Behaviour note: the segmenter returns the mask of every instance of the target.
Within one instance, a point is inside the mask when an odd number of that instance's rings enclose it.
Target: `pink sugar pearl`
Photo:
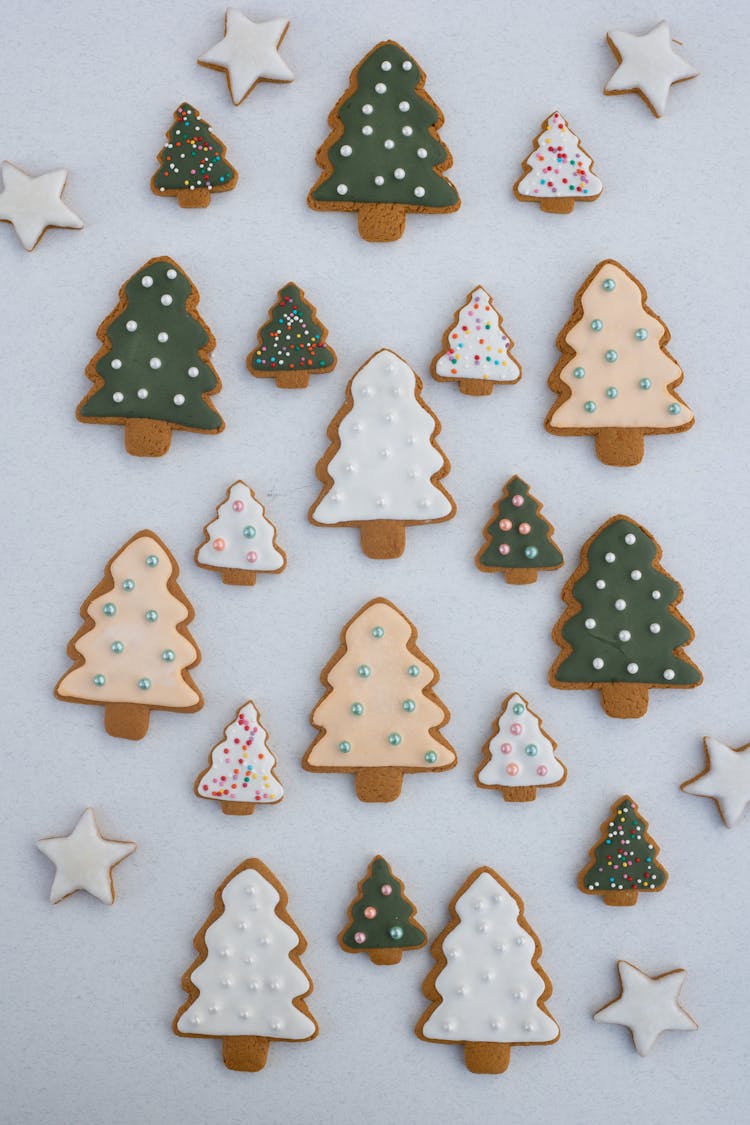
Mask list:
[[[510,548],[508,544],[502,543],[499,547],[499,553],[504,556],[510,553]]]
[[[258,558],[257,552],[253,551],[249,551],[246,556],[247,561],[251,563],[255,563]]]
[[[500,530],[506,532],[512,529],[512,521],[506,518],[500,519],[499,526]]]
[[[524,498],[519,494],[515,494],[512,498],[511,502],[514,507],[518,507],[522,506],[524,502]]]
[[[520,735],[523,730],[522,724],[516,722],[511,724],[510,731],[513,735]]]
[[[537,775],[541,777],[547,776],[548,772],[548,767],[542,765],[537,768]]]
[[[380,889],[382,894],[387,897],[387,896],[391,895],[393,887],[389,884],[383,884]]]
[[[372,919],[376,917],[377,913],[376,907],[371,906],[367,906],[364,911],[364,916],[368,919]]]
[[[519,766],[515,763],[509,763],[506,767],[506,773],[511,776],[517,775],[519,771]]]
[[[363,944],[366,939],[365,933],[359,931],[354,934],[354,941],[358,944]]]
[[[212,547],[217,551],[223,551],[226,546],[225,540],[222,538],[218,538],[213,541]]]
[[[519,525],[518,531],[521,535],[528,535],[531,531],[531,527],[529,523],[524,522]]]
[[[506,742],[506,743],[501,744],[501,752],[506,755],[511,753],[513,748],[511,744]]]
[[[232,510],[239,513],[243,511],[245,506],[244,501],[240,500],[235,500],[232,504]]]

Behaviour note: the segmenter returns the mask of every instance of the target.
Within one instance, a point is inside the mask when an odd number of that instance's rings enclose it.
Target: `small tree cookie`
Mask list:
[[[201,655],[188,629],[195,613],[177,581],[179,568],[172,554],[154,533],[145,529],[131,538],[107,563],[103,579],[92,591],[79,610],[84,623],[66,648],[73,665],[54,688],[59,700],[104,706],[104,724],[108,735],[137,740],[146,736],[151,710],[196,712],[204,702],[189,673],[198,663]]]
[[[212,195],[234,189],[239,175],[225,157],[225,145],[212,133],[209,125],[192,106],[184,102],[174,112],[174,122],[167,132],[167,143],[157,157],[159,167],[151,182],[152,191],[157,195],[176,197],[182,208],[204,208],[209,206]]]
[[[384,599],[375,599],[360,609],[342,630],[340,647],[320,674],[326,691],[311,714],[311,722],[320,732],[303,757],[303,767],[313,772],[354,772],[357,796],[364,802],[391,802],[399,796],[404,773],[439,772],[455,767],[456,754],[439,730],[451,716],[433,690],[439,678],[438,672],[417,646],[417,630],[396,606]]]
[[[555,755],[556,743],[542,727],[540,717],[533,712],[524,698],[517,693],[513,693],[504,700],[500,714],[495,722],[492,735],[482,749],[483,758],[474,776],[479,787],[500,789],[505,802],[526,802],[535,800],[537,787],[555,787],[563,784],[567,774],[565,766]]]
[[[466,303],[456,314],[453,324],[444,332],[442,350],[433,360],[431,369],[434,378],[439,381],[457,382],[461,393],[472,396],[485,396],[491,394],[496,385],[513,384],[521,379],[521,368],[512,354],[513,342],[503,329],[502,318],[496,309],[488,292],[483,287],[477,287],[467,295]]]
[[[450,921],[430,947],[436,963],[424,982],[423,992],[431,1004],[417,1024],[416,1035],[425,1040],[463,1045],[466,1068],[473,1073],[500,1074],[508,1068],[511,1047],[556,1043],[560,1029],[545,1006],[552,992],[552,984],[539,963],[541,944],[525,918],[523,902],[504,880],[490,867],[482,867],[473,872],[450,903]]]
[[[237,480],[227,491],[225,498],[216,508],[216,518],[204,526],[204,543],[196,550],[195,559],[199,566],[220,572],[224,584],[239,586],[255,586],[257,573],[279,573],[286,568],[286,556],[276,543],[276,529],[265,514],[265,508],[245,482]]]
[[[359,528],[362,549],[369,558],[400,558],[405,548],[407,525],[437,523],[452,519],[457,507],[442,483],[451,465],[436,442],[441,423],[422,398],[422,381],[403,359],[386,348],[375,353],[354,375],[347,386],[344,403],[328,427],[329,448],[315,470],[324,487],[309,513],[310,522],[318,526],[353,526]]]
[[[638,718],[647,712],[650,688],[693,688],[702,682],[701,672],[684,652],[683,646],[691,642],[695,633],[676,608],[682,598],[682,587],[660,566],[661,548],[644,528],[626,516],[613,516],[589,538],[582,548],[580,564],[565,584],[562,595],[566,608],[553,630],[553,638],[561,650],[548,676],[552,686],[563,689],[600,689],[602,706],[608,715],[618,718]]]
[[[599,895],[605,904],[612,906],[630,906],[636,903],[639,892],[655,892],[663,889],[669,876],[657,860],[660,849],[648,833],[648,822],[639,813],[636,803],[629,796],[624,796],[613,804],[610,814],[600,827],[600,841],[591,849],[589,861],[580,872],[578,880],[579,889],[587,894]]]
[[[476,565],[480,570],[489,572],[500,571],[508,584],[517,585],[535,583],[539,570],[555,570],[563,565],[563,556],[552,537],[554,529],[541,513],[542,503],[531,494],[528,484],[516,475],[505,483],[502,495],[494,507],[492,516],[484,530],[484,543],[476,558]]]
[[[247,355],[246,364],[250,373],[258,377],[274,378],[279,388],[303,388],[308,386],[310,374],[321,374],[333,370],[336,364],[336,353],[327,344],[327,328],[318,320],[316,307],[306,300],[304,292],[296,284],[289,282],[279,290],[277,300],[269,310],[268,319],[258,331],[258,346]]]
[[[366,874],[359,884],[356,897],[349,907],[349,922],[339,936],[339,943],[345,952],[366,952],[375,965],[391,965],[400,962],[403,951],[418,949],[426,944],[427,935],[415,918],[416,908],[404,893],[403,883],[394,876],[388,863],[382,856],[376,856],[372,861]]]
[[[194,788],[196,796],[220,802],[222,812],[228,815],[251,815],[258,805],[279,803],[285,792],[274,771],[276,760],[267,743],[267,733],[261,722],[259,712],[251,700],[238,710],[232,722],[225,727],[223,738],[211,751],[208,769],[197,777]]]
[[[543,124],[541,131],[535,139],[535,149],[524,162],[524,175],[514,184],[514,193],[519,201],[538,202],[542,211],[556,213],[570,213],[575,204],[595,200],[602,193],[603,185],[593,171],[593,162],[562,115],[555,111]]]
[[[224,1064],[229,1070],[258,1071],[265,1067],[270,1041],[300,1042],[314,1038],[319,1031],[305,1001],[314,986],[300,959],[308,944],[287,911],[287,894],[285,888],[259,859],[248,859],[233,870],[216,891],[213,910],[193,940],[199,955],[181,979],[188,997],[173,1021],[173,1031],[180,1036],[221,1038]]]
[[[172,429],[215,434],[223,430],[224,422],[209,400],[222,386],[209,358],[216,341],[197,311],[199,295],[193,283],[171,258],[152,258],[121,287],[118,304],[96,331],[102,345],[85,370],[93,385],[75,412],[80,422],[115,424],[125,426],[125,449],[135,456],[161,456],[169,450]]]
[[[549,388],[558,396],[544,423],[551,434],[595,437],[597,457],[606,465],[631,466],[641,462],[644,452],[644,436],[682,432],[694,425],[694,414],[675,391],[683,378],[683,371],[666,348],[671,336],[666,326],[647,305],[647,293],[638,280],[616,261],[609,260],[599,263],[576,294],[572,318],[561,331],[556,342],[562,356],[549,377]]]

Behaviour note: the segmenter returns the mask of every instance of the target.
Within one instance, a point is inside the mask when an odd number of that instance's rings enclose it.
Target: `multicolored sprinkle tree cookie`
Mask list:
[[[454,185],[442,174],[452,165],[452,156],[437,135],[444,122],[442,113],[424,90],[425,76],[413,58],[398,43],[388,40],[377,45],[351,73],[349,86],[329,115],[330,134],[315,156],[322,173],[307,197],[312,209],[357,211],[359,235],[367,241],[382,242],[398,240],[404,232],[407,212],[440,214],[457,210],[461,203]]]
[[[209,206],[213,194],[232,190],[237,184],[238,174],[225,157],[225,145],[212,133],[209,125],[192,106],[185,102],[176,109],[174,115],[175,121],[166,134],[167,142],[157,158],[159,166],[151,181],[152,192],[157,195],[176,197],[182,208],[204,208]]]
[[[583,893],[601,896],[604,903],[610,906],[630,906],[636,903],[639,892],[655,892],[663,889],[668,879],[667,873],[657,860],[659,848],[648,833],[648,823],[639,813],[636,803],[629,796],[624,796],[613,804],[610,814],[600,827],[600,841],[591,849],[590,859],[579,875],[578,886]]]
[[[512,693],[503,702],[500,714],[495,722],[492,734],[482,749],[482,760],[474,776],[479,787],[500,789],[505,802],[527,802],[535,799],[537,787],[554,787],[562,785],[568,775],[565,766],[555,755],[556,743],[543,728],[540,717],[533,712],[524,698],[517,693]]]
[[[310,374],[321,374],[333,370],[336,364],[336,354],[327,344],[327,330],[317,318],[317,310],[305,297],[304,292],[296,284],[289,282],[279,290],[277,300],[269,310],[268,319],[258,332],[258,346],[247,357],[246,364],[250,373],[257,376],[274,378],[279,388],[307,388]]]
[[[197,777],[194,788],[197,796],[221,802],[222,812],[228,815],[251,815],[258,805],[279,803],[285,792],[274,771],[276,760],[267,744],[267,733],[261,722],[259,712],[251,700],[240,708],[232,722],[225,727],[223,738],[211,751],[208,769]]]
[[[476,558],[476,565],[480,570],[488,572],[501,571],[507,583],[516,585],[536,582],[539,570],[555,570],[563,565],[563,556],[552,537],[554,527],[541,515],[542,505],[531,493],[528,485],[517,475],[506,482],[501,496],[493,510],[493,515],[484,530],[484,543]]]
[[[372,861],[364,878],[360,881],[356,896],[349,908],[349,922],[338,938],[344,952],[366,952],[375,965],[391,965],[400,962],[403,951],[418,949],[426,944],[427,935],[415,918],[416,908],[404,893],[403,883],[394,876],[388,863],[382,856],[376,856]]]
[[[195,559],[199,566],[220,572],[224,584],[244,586],[255,585],[257,573],[279,573],[286,568],[286,556],[276,542],[276,529],[265,513],[265,508],[245,482],[237,480],[227,491],[225,498],[216,509],[216,518],[204,526],[204,543],[196,550]]]
[[[485,396],[491,394],[496,385],[517,383],[521,377],[521,368],[512,355],[513,342],[503,329],[502,318],[496,309],[488,292],[483,287],[477,287],[467,295],[466,304],[457,312],[453,323],[443,336],[442,350],[433,360],[431,370],[435,380],[457,382],[461,393],[473,396]]]
[[[556,213],[571,213],[575,204],[595,200],[602,193],[603,185],[593,171],[593,162],[562,115],[555,111],[542,126],[542,130],[535,139],[535,151],[529,155],[524,163],[524,175],[514,184],[514,193],[519,200],[539,203],[542,211]]]

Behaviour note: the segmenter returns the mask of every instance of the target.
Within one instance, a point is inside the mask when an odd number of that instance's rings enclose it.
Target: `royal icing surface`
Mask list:
[[[52,227],[72,229],[81,229],[84,224],[78,215],[61,200],[62,193],[65,187],[68,174],[67,170],[61,169],[45,173],[34,178],[5,160],[2,164],[3,188],[0,192],[0,221],[10,222],[25,249],[29,251],[33,250],[47,228]]]
[[[667,874],[657,860],[658,849],[648,832],[648,824],[639,814],[637,806],[628,796],[622,798],[613,806],[610,819],[604,827],[605,835],[595,847],[592,854],[594,862],[581,877],[583,888],[590,893],[661,891],[667,880]]]
[[[226,71],[231,96],[235,105],[240,104],[260,79],[281,82],[291,82],[295,75],[281,57],[278,49],[289,26],[289,19],[275,19],[263,22],[254,22],[237,9],[228,7],[225,18],[225,34],[222,40],[200,56],[198,62],[209,67]]]
[[[602,1023],[623,1025],[630,1029],[637,1052],[643,1057],[648,1053],[661,1033],[669,1030],[690,1031],[697,1030],[697,1024],[679,1002],[680,993],[686,974],[685,970],[677,969],[657,977],[650,977],[635,966],[625,961],[617,961],[622,991],[621,996],[594,1014],[594,1020]]]
[[[521,377],[521,371],[511,353],[512,342],[503,330],[501,317],[493,305],[490,295],[481,287],[477,287],[459,313],[455,326],[449,333],[449,349],[436,360],[435,371],[438,376],[449,379],[480,379],[498,383],[515,382]]]
[[[402,882],[394,876],[388,863],[383,857],[377,856],[372,862],[365,878],[362,882],[359,895],[350,908],[350,924],[340,936],[341,944],[352,951],[376,949],[412,949],[421,947],[426,941],[426,933],[414,922],[414,907],[405,896]]]
[[[351,768],[392,766],[415,769],[439,768],[455,764],[456,754],[431,733],[445,722],[447,716],[443,706],[425,693],[437,678],[432,668],[422,660],[412,641],[413,626],[396,608],[383,601],[376,601],[365,608],[349,625],[344,636],[346,652],[325,674],[331,690],[318,704],[312,715],[312,722],[323,734],[309,752],[306,763],[313,767]]]
[[[662,345],[668,335],[662,323],[645,306],[645,295],[636,281],[614,261],[604,261],[579,296],[582,315],[566,332],[565,343],[574,353],[558,373],[559,379],[570,391],[570,396],[556,407],[549,420],[549,428],[563,430],[568,428],[597,430],[608,427],[671,430],[688,426],[694,419],[693,412],[672,393],[671,387],[682,380],[682,370]]]
[[[681,785],[681,789],[688,794],[711,798],[716,801],[726,826],[731,828],[738,824],[750,800],[750,744],[735,749],[715,738],[707,737],[705,743],[707,766],[703,773]]]
[[[58,684],[56,692],[59,697],[105,703],[138,703],[148,707],[191,708],[201,702],[199,694],[182,673],[198,661],[198,650],[177,627],[189,617],[189,607],[168,588],[173,575],[172,564],[161,543],[147,534],[141,534],[127,544],[109,563],[110,582],[106,590],[86,604],[85,610],[94,625],[75,640],[75,650],[83,659],[83,664],[70,670]]]
[[[111,869],[137,849],[134,842],[113,840],[101,836],[92,809],[87,807],[69,836],[47,838],[37,842],[37,847],[55,865],[56,871],[50,894],[50,903],[56,903],[79,890],[85,891],[108,905],[114,903],[114,892]]]
[[[541,514],[542,504],[531,494],[529,485],[517,475],[507,481],[492,518],[484,530],[486,544],[478,560],[481,569],[533,569],[556,569],[563,563],[563,556],[552,538],[552,529],[549,523]]]
[[[658,117],[665,112],[670,88],[675,83],[696,77],[700,73],[676,53],[667,21],[662,20],[647,33],[640,35],[618,30],[608,32],[607,39],[622,61],[605,86],[605,92],[609,94],[638,91],[642,94]]]
[[[445,458],[431,442],[436,421],[419,400],[416,376],[412,369],[393,352],[383,349],[373,355],[350,381],[352,407],[340,421],[338,432],[340,447],[327,464],[327,471],[333,482],[310,514],[313,522],[330,525],[349,521],[384,520],[407,520],[411,522],[426,522],[451,516],[452,508],[449,498],[430,479],[445,466]]]
[[[536,150],[525,160],[528,171],[517,185],[518,194],[531,198],[569,197],[575,200],[582,198],[594,198],[602,192],[602,183],[592,170],[592,158],[581,148],[579,139],[570,129],[566,120],[560,113],[554,112],[547,120],[545,128],[536,140]]]
[[[224,888],[222,894],[223,912],[205,931],[206,957],[191,972],[190,979],[200,994],[179,1017],[176,1028],[181,1034],[208,1036],[260,1036],[268,1038],[303,1040],[315,1035],[316,1027],[313,1021],[291,1002],[309,992],[310,984],[304,972],[288,956],[299,944],[299,936],[275,911],[281,897],[275,887],[251,867],[239,872]]]
[[[160,167],[153,179],[153,186],[160,192],[192,191],[198,188],[225,190],[236,180],[236,171],[224,157],[225,147],[213,134],[209,125],[191,105],[183,102],[175,112],[175,123],[169,128],[167,143],[158,156]]]
[[[542,729],[540,721],[519,693],[514,693],[507,701],[500,716],[498,731],[488,744],[490,759],[479,772],[477,779],[483,785],[505,787],[555,785],[566,775],[562,763],[554,756],[554,744]]]
[[[225,728],[223,740],[212,749],[209,769],[197,780],[196,791],[199,796],[209,799],[242,803],[275,803],[283,799],[284,789],[272,772],[277,762],[267,745],[267,733],[261,723],[253,701],[248,701],[237,713],[236,718]]]
[[[558,1024],[538,1005],[545,988],[545,981],[532,963],[536,949],[534,937],[519,923],[519,908],[517,902],[491,873],[485,870],[480,872],[454,905],[459,922],[445,937],[442,948],[448,963],[435,979],[435,988],[442,999],[420,1030],[426,1039],[455,1042],[485,1042],[521,1044],[554,1042],[559,1034]]]
[[[267,572],[278,571],[284,568],[285,558],[275,545],[275,528],[267,518],[263,506],[244,482],[238,480],[230,488],[226,498],[219,507],[217,518],[207,525],[205,541],[197,552],[198,564],[213,568],[226,568]]]
[[[325,330],[316,317],[314,308],[305,300],[302,292],[296,284],[290,283],[279,290],[278,301],[271,311],[269,319],[260,330],[260,342],[249,358],[252,370],[272,374],[277,371],[328,371],[335,365],[336,359],[333,351],[325,345]]]

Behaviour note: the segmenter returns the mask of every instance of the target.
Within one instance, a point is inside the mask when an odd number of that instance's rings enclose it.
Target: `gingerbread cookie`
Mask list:
[[[87,808],[81,816],[72,832],[67,836],[46,838],[37,842],[37,847],[55,866],[55,875],[50,893],[50,902],[55,904],[79,891],[84,891],[108,905],[112,905],[116,899],[112,872],[115,867],[136,850],[136,844],[130,841],[114,840],[101,835],[92,808]]]
[[[705,768],[700,773],[682,784],[680,788],[687,794],[714,799],[726,828],[736,827],[750,801],[750,743],[734,748],[712,737],[705,737],[704,742]]]
[[[255,22],[235,8],[227,8],[225,16],[225,37],[197,59],[199,65],[225,72],[230,95],[235,105],[239,105],[260,81],[279,83],[288,83],[294,79],[293,73],[278,51],[290,25],[289,19],[275,19]]]
[[[605,904],[611,906],[631,906],[637,903],[638,893],[660,892],[667,883],[668,874],[658,861],[659,848],[648,832],[648,823],[640,813],[636,804],[629,796],[623,796],[613,804],[609,815],[600,828],[600,841],[591,849],[589,861],[579,873],[578,888],[586,894],[599,895]]]
[[[516,475],[506,482],[502,494],[494,508],[492,516],[484,530],[484,543],[476,558],[476,565],[480,570],[488,572],[501,571],[507,584],[518,585],[535,583],[539,570],[557,570],[563,565],[563,556],[552,537],[555,528],[541,515],[542,504],[530,491],[528,484]]]
[[[286,556],[276,542],[276,529],[265,513],[265,508],[245,482],[237,480],[227,491],[225,498],[216,508],[216,517],[204,527],[204,541],[194,554],[197,565],[220,573],[224,584],[239,586],[255,586],[257,573],[279,573],[286,568]]]
[[[220,802],[222,812],[228,815],[251,815],[258,805],[280,803],[285,792],[274,771],[276,760],[267,743],[267,732],[261,722],[259,712],[251,699],[239,709],[231,723],[225,727],[222,740],[212,748],[209,760],[209,768],[197,777],[194,788],[196,796]]]
[[[24,248],[30,252],[36,247],[47,229],[51,227],[70,229],[82,229],[84,224],[80,218],[62,199],[68,176],[67,170],[61,169],[32,176],[5,160],[2,164],[3,187],[0,193],[0,222],[7,222],[11,224]]]
[[[454,322],[444,333],[441,352],[432,360],[431,372],[437,381],[456,382],[461,392],[471,396],[485,396],[491,394],[495,386],[516,383],[521,379],[522,370],[512,353],[513,342],[503,329],[502,318],[492,302],[492,298],[484,288],[478,287],[467,295],[466,303],[456,312]]]
[[[174,123],[166,133],[167,143],[157,157],[159,167],[151,181],[151,189],[155,195],[175,197],[182,208],[204,208],[209,206],[212,195],[232,190],[237,185],[238,173],[225,157],[225,146],[211,131],[211,127],[190,104],[184,102],[174,112]]]
[[[534,140],[535,149],[524,161],[524,173],[514,186],[514,195],[521,201],[538,203],[542,211],[554,213],[571,213],[575,204],[596,200],[603,192],[603,185],[593,171],[593,161],[560,113],[554,112],[542,125],[541,131]]]
[[[593,1014],[596,1022],[625,1026],[630,1030],[636,1051],[642,1056],[648,1054],[661,1033],[668,1030],[693,1031],[698,1029],[698,1025],[679,1002],[680,994],[686,974],[685,969],[674,969],[653,978],[627,961],[621,960],[617,962],[621,990],[619,996]]]
[[[524,698],[517,693],[512,693],[503,702],[500,714],[495,722],[492,735],[482,748],[482,760],[474,775],[478,787],[499,789],[507,802],[526,802],[535,800],[537,787],[555,787],[563,784],[567,775],[566,767],[555,755],[557,744],[542,727],[540,717],[533,712]]]
[[[659,118],[665,111],[671,86],[698,76],[698,72],[675,51],[668,23],[662,20],[646,33],[639,35],[619,30],[607,32],[606,39],[619,65],[604,87],[604,92],[607,96],[634,92],[640,96],[654,115]]]
[[[367,872],[358,885],[357,894],[350,906],[348,923],[339,936],[339,944],[346,953],[366,952],[375,965],[391,965],[400,962],[403,951],[418,949],[426,945],[427,935],[415,919],[416,908],[404,892],[403,883],[394,876],[388,863],[382,856],[376,856],[369,865]]]
[[[327,330],[317,318],[317,310],[305,297],[304,291],[291,281],[279,290],[277,300],[269,310],[268,319],[258,332],[258,346],[247,357],[246,364],[250,373],[258,377],[273,377],[280,388],[303,388],[308,386],[310,374],[320,374],[332,371],[336,364],[336,353],[327,344]]]

